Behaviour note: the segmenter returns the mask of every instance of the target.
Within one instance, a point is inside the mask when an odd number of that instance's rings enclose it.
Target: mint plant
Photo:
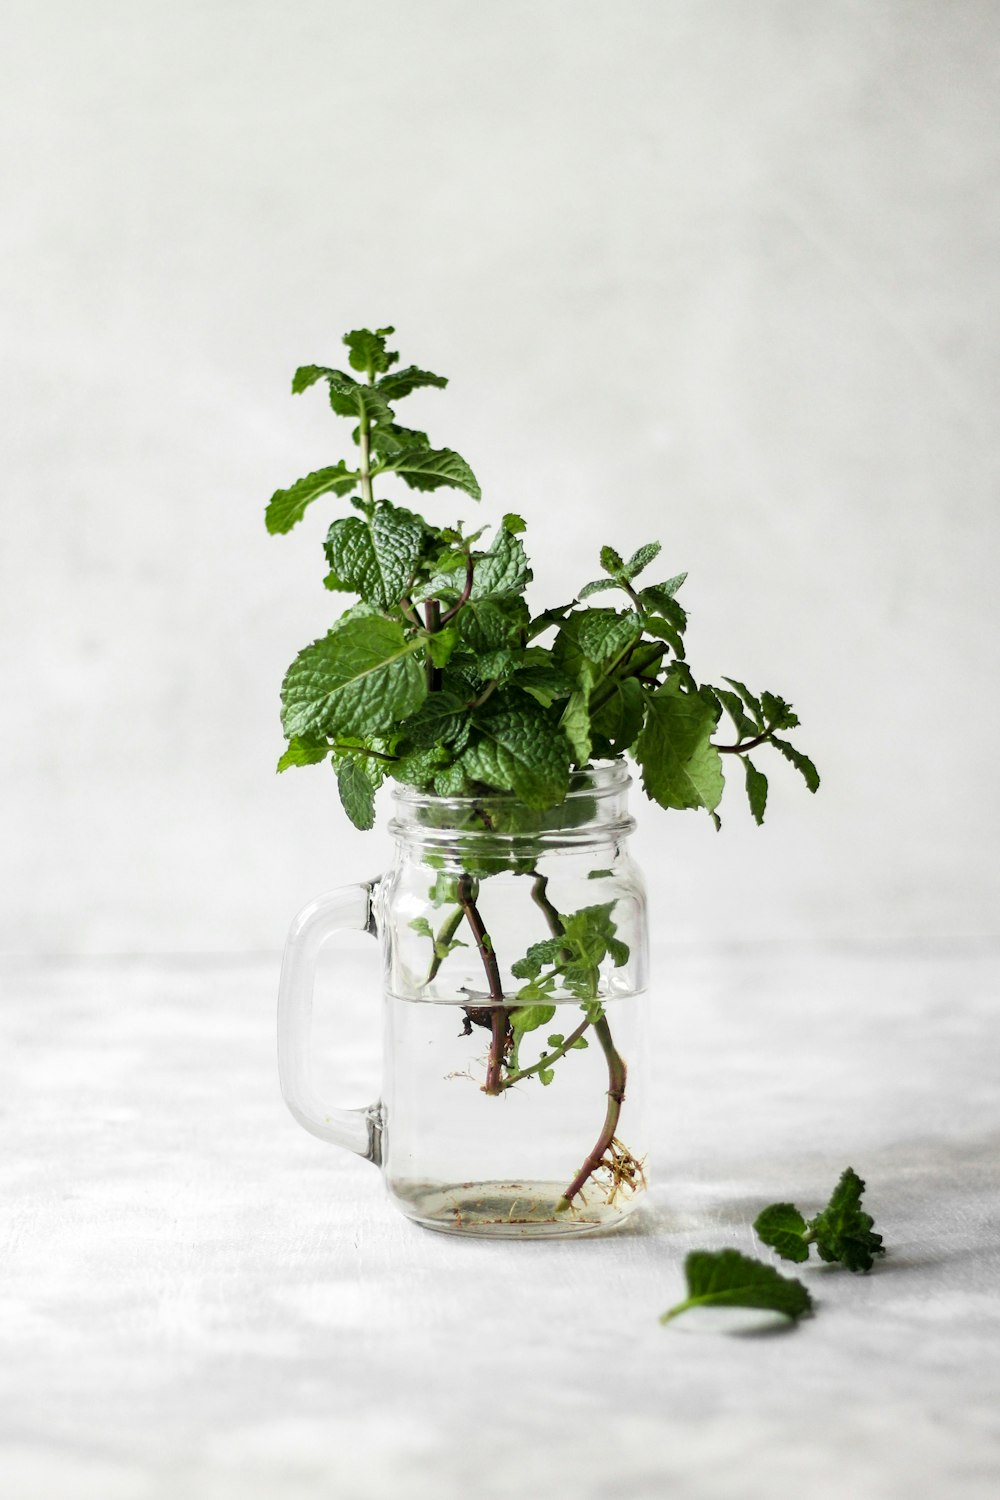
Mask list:
[[[662,546],[651,540],[626,559],[608,544],[600,549],[601,574],[565,603],[534,611],[524,597],[533,576],[521,537],[526,525],[518,514],[505,513],[488,541],[482,528],[467,534],[463,522],[440,526],[382,493],[389,480],[421,492],[450,486],[478,502],[480,488],[465,458],[396,420],[396,405],[415,390],[444,388],[445,378],[411,364],[399,369],[389,327],[346,334],[348,370],[307,364],[294,372],[292,393],[325,385],[333,412],[350,422],[355,452],[273,493],[265,515],[269,532],[286,533],[325,495],[342,506],[325,535],[325,588],[355,597],[324,636],[303,648],[286,672],[280,696],[286,745],[278,770],[332,761],[344,810],[358,829],[373,827],[375,793],[387,777],[442,799],[464,799],[455,815],[495,830],[498,815],[519,831],[562,802],[581,768],[632,756],[648,797],[667,810],[703,810],[719,828],[725,763],[739,764],[752,816],[759,825],[764,819],[769,781],[750,753],[777,752],[816,790],[820,781],[814,766],[785,736],[800,723],[787,700],[726,677],[717,685],[697,681],[686,655],[687,614],[677,598],[685,573],[646,583]],[[598,1173],[610,1176],[612,1192],[628,1190],[641,1178],[642,1166],[616,1136],[628,1078],[600,998],[602,966],[621,967],[630,955],[617,933],[612,902],[561,913],[549,898],[546,879],[530,860],[520,867],[550,933],[511,965],[521,985],[514,997],[504,994],[497,955],[479,907],[479,884],[497,869],[487,858],[456,875],[440,870],[431,894],[442,920],[417,927],[428,944],[428,985],[458,945],[474,945],[480,955],[489,1004],[465,1006],[465,1029],[491,1032],[482,1091],[497,1097],[516,1084],[550,1085],[564,1059],[596,1041],[607,1063],[608,1103],[601,1133],[559,1202],[567,1208]],[[579,1001],[581,1019],[569,1033],[549,1032],[558,993]],[[547,1037],[539,1056],[524,1057],[528,1037],[540,1031]],[[507,793],[500,814],[480,804]]]

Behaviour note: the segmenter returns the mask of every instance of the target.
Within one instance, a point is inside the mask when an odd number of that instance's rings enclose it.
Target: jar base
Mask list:
[[[567,1238],[609,1230],[623,1222],[639,1204],[634,1197],[609,1202],[579,1201],[572,1207],[556,1210],[566,1183],[552,1182],[466,1182],[448,1185],[398,1180],[389,1183],[389,1194],[404,1214],[422,1227],[449,1234],[488,1238]]]

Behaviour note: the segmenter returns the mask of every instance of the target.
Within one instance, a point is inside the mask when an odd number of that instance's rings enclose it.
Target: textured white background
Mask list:
[[[539,600],[564,596],[593,574],[599,544],[664,540],[668,570],[690,569],[691,660],[707,677],[725,671],[791,696],[826,784],[813,802],[783,762],[774,769],[772,823],[757,833],[735,797],[721,839],[698,817],[646,812],[638,843],[663,920],[678,939],[943,937],[997,933],[996,616],[998,327],[998,6],[978,0],[549,3],[202,0],[7,0],[0,95],[5,167],[2,616],[4,833],[2,949],[17,953],[275,950],[292,911],[318,889],[379,868],[387,840],[346,828],[327,768],[275,778],[278,681],[295,650],[326,628],[332,603],[321,587],[323,506],[289,539],[267,538],[261,512],[269,492],[342,453],[345,433],[318,396],[287,395],[296,363],[337,360],[341,331],[362,322],[395,321],[402,353],[452,377],[450,391],[413,398],[407,416],[468,455],[485,486],[484,517],[515,507],[529,519]],[[441,518],[473,506],[444,492],[428,503]]]

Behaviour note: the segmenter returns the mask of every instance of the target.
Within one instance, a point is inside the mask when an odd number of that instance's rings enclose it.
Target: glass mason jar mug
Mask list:
[[[626,810],[629,778],[622,762],[614,762],[576,774],[564,803],[543,812],[532,811],[510,794],[450,799],[398,788],[390,830],[396,841],[395,861],[385,877],[321,896],[296,917],[286,946],[279,998],[279,1068],[285,1101],[304,1128],[381,1166],[391,1199],[409,1217],[431,1229],[485,1236],[526,1237],[571,1235],[615,1225],[633,1211],[645,1191],[646,951],[645,901],[642,879],[625,846],[635,823]],[[313,979],[319,948],[339,931],[366,930],[381,939],[384,1033],[382,1098],[365,1110],[338,1109],[319,1102],[309,1077]]]

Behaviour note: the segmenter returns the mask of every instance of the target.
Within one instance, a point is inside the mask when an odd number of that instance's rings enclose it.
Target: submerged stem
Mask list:
[[[491,1026],[491,1041],[483,1092],[496,1095],[503,1091],[503,1062],[509,1048],[511,1032],[496,955],[481,915],[476,904],[473,878],[464,872],[459,878],[457,888],[458,899],[474,937],[484,966],[492,1005]]]
[[[608,1102],[604,1123],[594,1147],[556,1205],[556,1212],[565,1211],[593,1174],[602,1164],[614,1141],[624,1099],[627,1079],[627,1066],[615,1046],[606,1015],[602,1012],[600,1018],[594,1022],[594,1029],[606,1058],[609,1078]],[[561,916],[547,894],[548,878],[536,871],[532,887],[532,898],[544,913],[552,935],[557,938],[563,935],[564,929]],[[595,971],[592,998],[597,999],[597,975]]]
[[[627,1075],[626,1065],[615,1046],[606,1017],[602,1016],[595,1024],[594,1028],[607,1060],[609,1077],[608,1102],[605,1119],[601,1132],[592,1150],[556,1205],[556,1213],[566,1210],[591,1176],[601,1165],[614,1140],[625,1094]]]

